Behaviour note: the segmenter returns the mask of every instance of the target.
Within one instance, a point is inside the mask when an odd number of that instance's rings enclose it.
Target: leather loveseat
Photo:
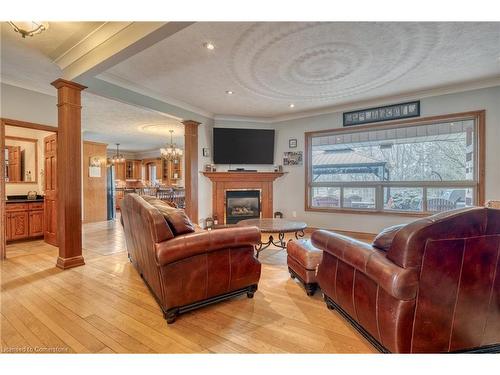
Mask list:
[[[329,231],[315,231],[312,236],[312,244],[323,251],[323,257],[318,269],[317,278],[328,307],[337,310],[346,318],[370,341],[381,351],[401,353],[458,352],[464,351],[493,352],[500,350],[500,210],[478,207],[456,210],[439,214],[387,231],[388,240],[378,242],[387,245],[387,251]]]
[[[129,257],[131,261],[152,292],[160,306],[168,323],[173,323],[179,314],[245,293],[250,299],[256,291],[261,271],[261,264],[254,256],[254,245],[260,242],[260,231],[255,227],[239,227],[209,231],[196,230],[183,210],[173,208],[163,201],[150,197],[141,197],[136,194],[127,194],[121,204],[121,211]]]

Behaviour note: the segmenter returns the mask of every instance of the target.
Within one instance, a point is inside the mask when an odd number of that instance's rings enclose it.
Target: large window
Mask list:
[[[307,183],[308,200],[306,206],[307,210],[382,212],[417,214],[429,214],[482,203],[483,150],[484,116],[483,111],[470,113],[380,125],[358,126],[327,131],[306,133],[307,157]]]

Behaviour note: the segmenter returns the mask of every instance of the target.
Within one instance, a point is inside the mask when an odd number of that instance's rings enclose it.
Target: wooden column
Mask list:
[[[62,79],[58,79],[51,84],[58,89],[58,137],[57,146],[58,160],[57,173],[58,225],[59,230],[58,234],[59,256],[57,260],[57,267],[64,269],[75,267],[85,264],[82,254],[82,215],[81,140],[81,91],[87,87]]]
[[[198,224],[198,177],[199,173],[198,166],[198,127],[201,123],[191,120],[183,121],[185,133],[185,175],[186,213],[194,223]]]
[[[5,228],[6,224],[5,201],[5,172],[4,147],[4,140],[5,136],[4,132],[5,128],[3,119],[0,122],[0,186],[0,260],[6,259],[5,244]]]

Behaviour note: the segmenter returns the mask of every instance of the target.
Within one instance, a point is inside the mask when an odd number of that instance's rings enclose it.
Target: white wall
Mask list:
[[[304,208],[305,181],[305,166],[285,166],[284,170],[289,173],[284,177],[277,180],[274,185],[274,210],[282,211],[286,217],[291,217],[295,210],[298,219],[303,220],[310,226],[314,227],[375,233],[388,226],[411,221],[416,219],[410,217],[387,215],[336,213],[306,212]],[[486,182],[485,187],[486,199],[500,199],[500,154],[498,150],[500,143],[500,87],[484,89],[421,99],[421,116],[430,116],[486,109]],[[282,158],[283,152],[288,150],[288,140],[295,137],[298,141],[298,147],[293,150],[304,151],[304,133],[308,131],[337,128],[342,127],[342,112],[282,122],[275,124],[278,130],[277,157]]]
[[[6,84],[1,83],[0,88],[0,117],[37,123],[57,127],[58,122],[57,117],[57,103],[56,90],[54,87],[54,96],[48,95]]]
[[[270,124],[257,122],[217,120],[212,121],[208,120],[199,127],[199,169],[203,172],[205,164],[213,164],[213,147],[212,143],[214,127],[261,129],[275,129],[274,124]],[[200,174],[199,181],[199,224],[203,224],[205,218],[213,216],[212,207],[212,182],[206,177]],[[242,168],[249,169],[255,169],[259,171],[272,171],[274,165],[238,165],[240,164],[229,165],[217,164],[217,171],[226,171],[230,169]],[[202,148],[209,148],[210,157],[203,157]],[[275,157],[274,164],[281,164],[280,160],[276,158],[277,153],[275,152]],[[275,143],[275,151],[278,139],[276,134]]]
[[[213,120],[207,120],[199,126],[198,137],[198,166],[200,171],[204,171],[204,164],[212,164],[212,135],[214,124]],[[200,173],[198,181],[198,224],[203,225],[204,219],[213,215],[212,208],[212,182]],[[210,157],[204,157],[202,151],[203,148],[209,148],[210,152]]]
[[[388,226],[412,221],[416,218],[396,215],[306,212],[304,208],[305,186],[305,166],[284,166],[285,176],[277,179],[274,184],[274,211],[282,211],[286,217],[292,218],[294,213],[297,220],[303,220],[311,227],[375,233]],[[486,180],[485,187],[486,199],[500,199],[500,155],[497,150],[500,143],[500,87],[490,88],[425,98],[421,100],[421,117],[440,115],[486,109]],[[342,127],[342,112],[327,114],[269,124],[254,122],[228,121],[215,121],[214,127],[271,128],[276,129],[275,152],[275,164],[283,164],[283,151],[304,151],[305,132],[310,131],[338,128]],[[212,214],[211,195],[211,184],[208,178],[201,177],[199,186],[200,203],[199,214],[200,220]],[[202,147],[209,147],[212,153],[212,127],[200,127],[200,155]],[[231,168],[243,167],[261,171],[272,170],[272,166],[266,165],[247,166],[231,165]],[[298,148],[288,149],[288,142],[292,138],[298,139]],[[199,164],[201,170],[205,163],[212,163],[212,158],[204,158],[200,156]],[[229,165],[217,165],[218,171],[229,170]],[[358,108],[353,104],[352,109]]]

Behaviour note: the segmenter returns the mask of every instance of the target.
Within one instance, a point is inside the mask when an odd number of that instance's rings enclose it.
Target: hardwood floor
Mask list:
[[[156,302],[127,258],[123,233],[118,221],[85,225],[83,230],[85,266],[63,271],[55,267],[57,249],[39,240],[7,245],[7,260],[1,264],[1,328],[0,335],[2,352],[111,353],[373,353],[375,349],[335,312],[327,309],[319,293],[309,298],[301,286],[289,278],[286,265],[286,253],[282,250],[268,249],[261,253],[262,275],[258,290],[253,299],[240,297],[182,315],[173,325],[167,325]]]

